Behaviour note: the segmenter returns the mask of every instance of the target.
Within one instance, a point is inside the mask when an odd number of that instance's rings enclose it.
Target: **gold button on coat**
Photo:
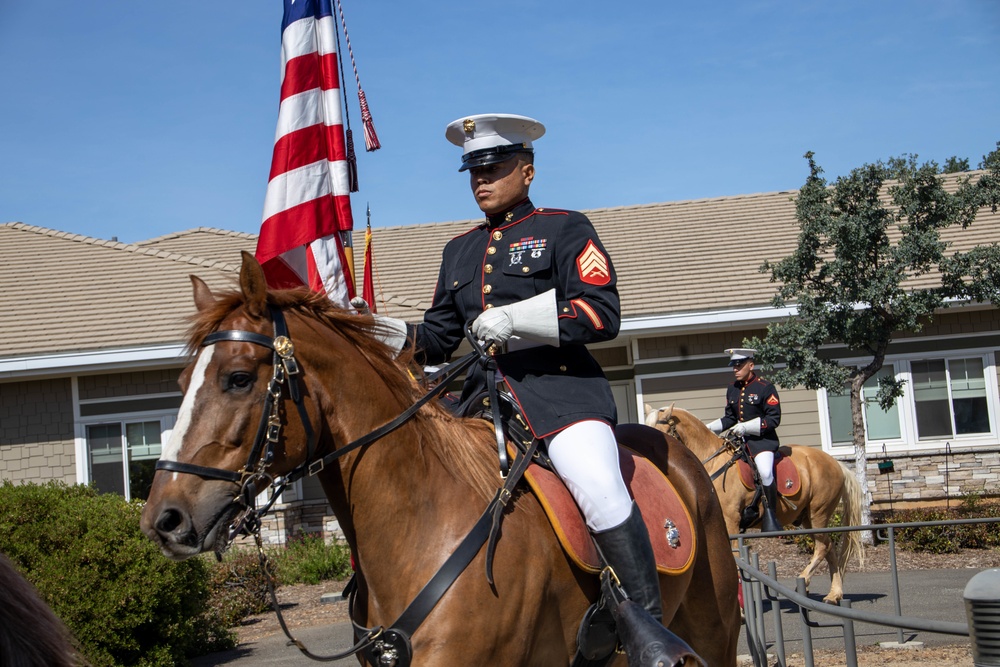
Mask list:
[[[522,268],[522,272],[524,273],[528,273],[530,271],[529,267],[526,267],[526,266]]]
[[[489,246],[487,250],[487,254],[492,255],[496,253],[497,251],[495,247],[491,246]]]
[[[567,366],[565,365],[560,365],[559,368],[559,370],[563,372],[567,371]]]
[[[484,272],[488,274],[492,273],[493,269],[492,265],[487,263],[484,267]]]
[[[502,239],[503,233],[498,230],[493,232],[492,237],[493,239],[498,241]]]
[[[491,285],[485,285],[483,288],[483,293],[486,294],[490,294],[492,290],[492,289]]]

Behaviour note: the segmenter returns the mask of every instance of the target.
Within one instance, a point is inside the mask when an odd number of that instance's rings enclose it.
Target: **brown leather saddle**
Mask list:
[[[654,464],[634,451],[619,444],[619,457],[621,469],[625,483],[639,508],[647,527],[659,571],[665,574],[677,575],[687,570],[693,562],[696,544],[692,519],[690,513],[670,481]],[[573,562],[583,570],[596,574],[601,568],[596,548],[583,516],[568,490],[556,473],[537,464],[532,464],[524,475],[543,508],[564,550]]]
[[[801,482],[798,470],[791,457],[791,449],[787,446],[781,446],[775,455],[774,468],[774,473],[777,489],[780,495],[789,497],[797,495],[801,489]],[[738,467],[740,480],[747,490],[755,490],[754,473],[751,464],[743,460],[738,460]]]
[[[655,429],[637,424],[626,424],[615,430],[619,441],[619,462],[624,481],[639,508],[647,527],[659,572],[676,576],[691,567],[696,551],[696,539],[691,513],[670,481],[657,466],[625,443],[651,449],[664,448],[663,435]],[[582,514],[568,489],[553,469],[546,453],[540,449],[524,475],[544,510],[567,556],[582,570],[595,574],[602,570],[593,539]],[[524,451],[532,436],[515,401],[500,386],[501,390],[498,395],[509,455],[512,459],[516,450]],[[475,411],[467,415],[492,420],[490,401],[484,395],[465,404],[475,406]]]

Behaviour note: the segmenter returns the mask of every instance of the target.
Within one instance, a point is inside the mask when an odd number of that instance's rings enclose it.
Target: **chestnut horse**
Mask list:
[[[423,390],[409,377],[406,363],[373,336],[378,326],[372,318],[335,308],[325,297],[301,290],[267,291],[262,270],[253,257],[244,252],[239,291],[213,294],[202,280],[192,275],[196,308],[189,344],[196,356],[180,377],[184,395],[175,430],[165,446],[142,517],[142,528],[168,558],[178,560],[227,547],[231,524],[243,511],[236,497],[247,477],[232,473],[257,461],[256,430],[273,433],[273,459],[263,454],[265,474],[250,474],[254,480],[278,478],[305,465],[318,476],[356,561],[358,587],[351,612],[358,626],[389,628],[458,548],[501,485],[492,426],[482,420],[454,418],[436,399],[421,406],[411,419],[372,443],[349,448],[414,405]],[[578,569],[563,551],[538,499],[521,485],[506,508],[492,560],[492,583],[486,579],[486,549],[475,548],[471,561],[437,600],[410,638],[414,665],[569,665],[575,653],[577,631],[586,610],[599,596],[599,578]],[[679,575],[661,575],[664,624],[712,666],[735,666],[739,624],[735,570],[721,509],[703,467],[688,449],[656,430],[634,424],[651,442],[649,456],[675,486],[692,514],[697,547],[691,567]],[[290,364],[297,380],[299,402],[290,387],[269,392],[268,381]],[[282,337],[274,331],[279,319],[288,328]],[[274,433],[267,407],[279,423]]]
[[[779,497],[777,511],[778,520],[783,525],[796,525],[806,529],[828,527],[833,515],[842,503],[843,509],[842,525],[851,526],[860,525],[863,499],[859,483],[851,470],[820,449],[799,445],[790,445],[791,459],[799,472],[801,490],[786,501]],[[711,475],[731,461],[731,450],[716,455],[725,442],[689,411],[672,406],[655,410],[647,407],[646,424],[675,437],[692,450],[703,462]],[[800,574],[808,584],[822,560],[826,559],[831,576],[831,587],[823,601],[837,604],[843,598],[843,576],[847,564],[853,557],[863,566],[863,551],[860,532],[853,531],[844,534],[839,549],[834,546],[830,533],[814,534],[814,549],[812,558]],[[715,477],[715,485],[721,501],[729,533],[737,534],[743,509],[751,502],[755,491],[745,489],[735,468],[730,473]]]

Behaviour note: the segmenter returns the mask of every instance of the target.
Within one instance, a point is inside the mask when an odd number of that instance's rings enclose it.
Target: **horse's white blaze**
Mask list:
[[[190,426],[193,410],[197,400],[197,396],[205,381],[206,369],[212,358],[214,347],[210,346],[203,349],[192,372],[189,387],[184,396],[175,425],[161,453],[161,460],[170,461],[176,461],[187,431]]]

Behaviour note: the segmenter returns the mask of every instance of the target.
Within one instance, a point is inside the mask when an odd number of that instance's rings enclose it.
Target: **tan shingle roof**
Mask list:
[[[215,289],[231,285],[238,272],[240,250],[254,251],[256,235],[201,227],[130,245],[79,236],[18,223],[0,225],[0,355],[4,357],[182,342],[186,316],[193,310],[188,274],[200,275]],[[793,198],[797,192],[788,191],[585,211],[595,225],[616,266],[625,319],[768,305],[776,287],[758,269],[765,259],[777,260],[794,250],[798,234]],[[479,221],[461,221],[373,229],[379,312],[415,322],[430,303],[444,244]],[[986,212],[968,230],[950,229],[944,233],[946,240],[956,240],[955,251],[1000,240],[1000,215]],[[363,231],[354,234],[359,287],[363,258]]]
[[[0,224],[0,313],[0,358],[44,353],[128,347],[182,342],[186,325],[184,319],[193,309],[189,274],[197,274],[216,289],[229,285],[238,272],[238,263],[206,260],[179,253],[80,236],[17,223]]]
[[[770,274],[758,270],[765,260],[779,260],[795,250],[799,231],[794,202],[797,190],[584,211],[594,224],[617,269],[624,318],[632,318],[770,305],[776,286],[769,282]],[[379,312],[415,320],[430,303],[444,244],[480,221],[466,221],[372,229],[377,281],[389,306]],[[1000,240],[1000,215],[983,211],[970,229],[946,229],[942,238],[954,242],[953,251]],[[356,251],[359,275],[363,242],[358,241]],[[931,284],[935,278],[929,276],[912,284],[922,286]]]
[[[257,235],[205,227],[200,227],[167,235],[148,240],[137,242],[137,246],[198,257],[209,258],[219,261],[238,264],[241,250],[253,251],[256,245]]]

